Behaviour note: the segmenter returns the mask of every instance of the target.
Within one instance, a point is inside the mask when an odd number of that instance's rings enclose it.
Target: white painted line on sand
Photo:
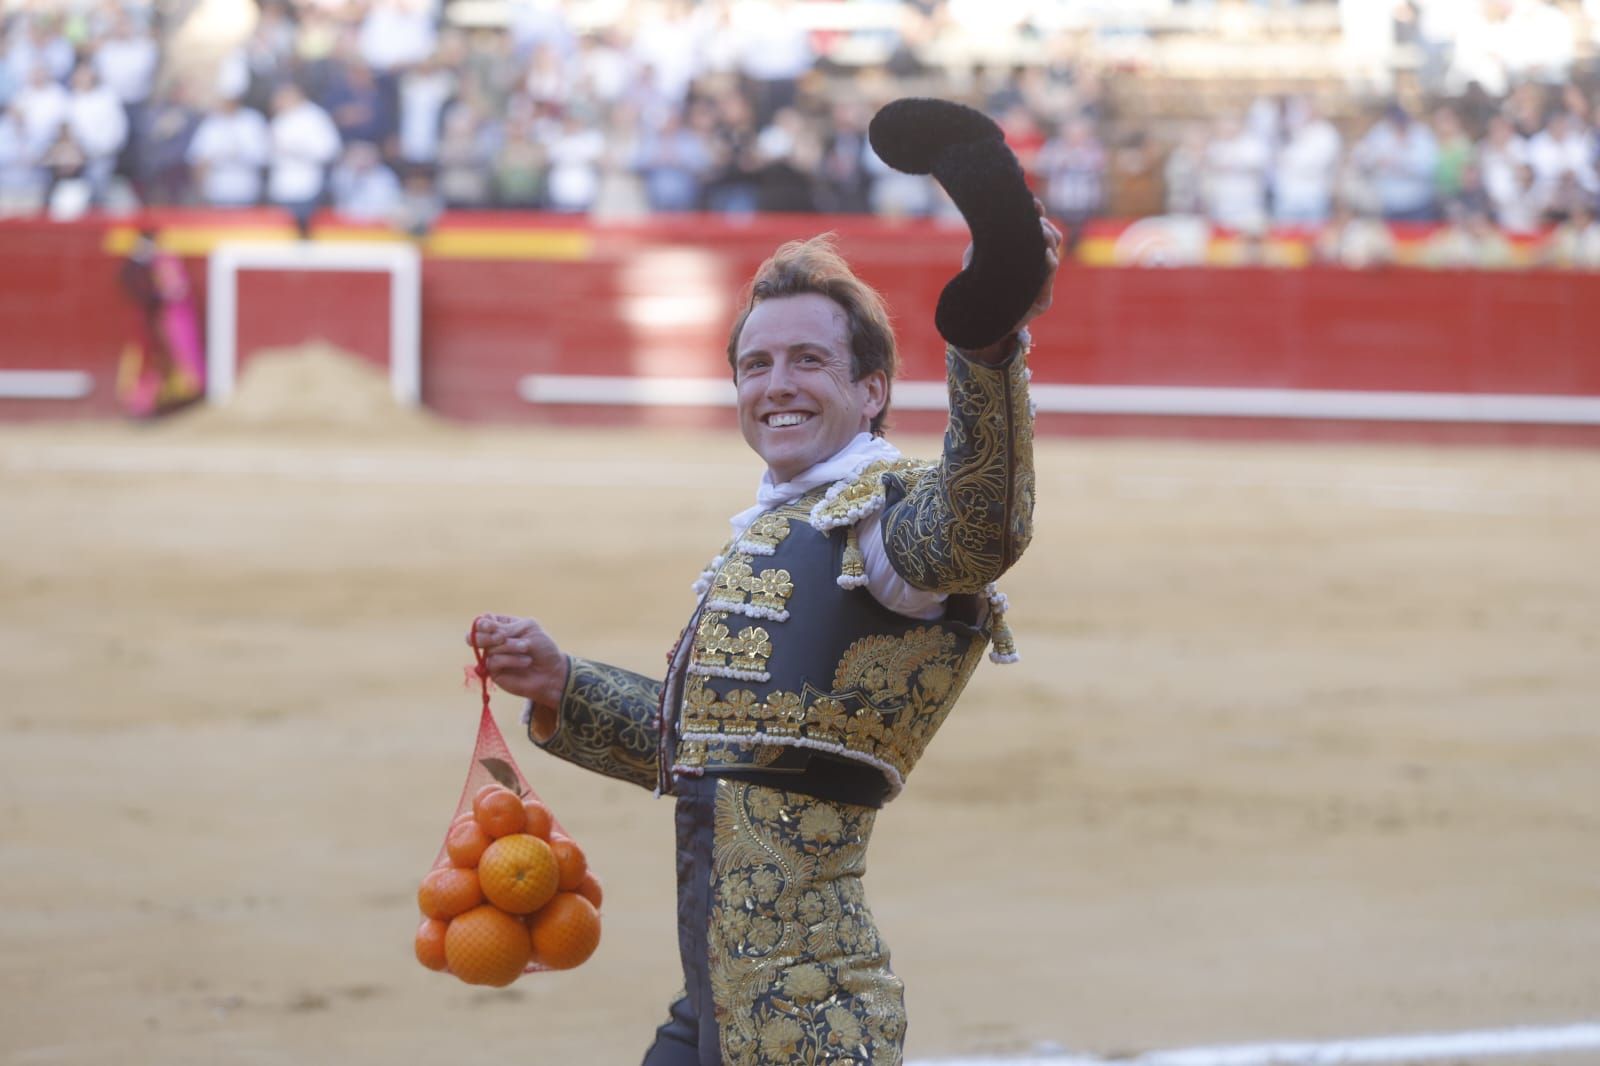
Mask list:
[[[12,370],[0,370],[0,398],[8,399],[70,400],[88,396],[93,391],[93,376],[87,372],[80,371]]]
[[[1414,1062],[1443,1059],[1462,1060],[1502,1057],[1507,1055],[1558,1054],[1600,1050],[1600,1023],[1581,1023],[1556,1027],[1526,1027],[1462,1032],[1408,1035],[1325,1042],[1266,1043],[1167,1050],[1110,1058],[1067,1054],[1016,1058],[974,1058],[925,1060],[908,1066],[1344,1066],[1348,1064]]]
[[[1034,384],[1030,392],[1039,412],[1073,414],[1264,418],[1449,423],[1600,425],[1600,397],[1582,396],[1400,392],[1336,390],[1138,386],[1081,386]],[[731,381],[725,378],[637,377],[586,375],[528,375],[519,380],[517,394],[528,403],[555,405],[684,407],[730,407],[736,397]],[[946,411],[948,390],[942,382],[899,381],[894,386],[892,406],[898,410]]]

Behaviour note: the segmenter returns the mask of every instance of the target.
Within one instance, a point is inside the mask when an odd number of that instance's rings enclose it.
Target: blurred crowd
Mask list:
[[[928,60],[931,42],[979,24],[990,6],[959,0],[857,3],[853,29],[817,28],[791,0],[616,0],[607,20],[580,19],[560,0],[510,0],[494,26],[478,25],[435,0],[261,0],[253,31],[211,57],[181,56],[172,39],[194,0],[40,0],[0,15],[0,215],[132,209],[141,205],[284,206],[303,220],[320,207],[421,232],[442,209],[523,208],[623,218],[653,212],[823,212],[923,216],[954,210],[928,179],[889,171],[867,145],[866,126],[876,107],[901,94],[935,94],[966,101],[996,117],[1048,207],[1078,236],[1094,217],[1194,216],[1248,236],[1277,224],[1315,228],[1338,250],[1357,243],[1361,223],[1447,222],[1476,259],[1493,260],[1495,242],[1560,227],[1565,259],[1600,267],[1600,139],[1595,128],[1600,97],[1579,56],[1491,69],[1467,49],[1438,53],[1425,20],[1429,5],[1396,4],[1391,25],[1435,71],[1417,91],[1371,115],[1323,115],[1312,96],[1263,96],[1243,113],[1177,126],[1122,121],[1083,40],[1022,19],[1010,29],[1031,46],[1026,63],[953,65]],[[1485,11],[1548,9],[1547,0],[1484,0]]]

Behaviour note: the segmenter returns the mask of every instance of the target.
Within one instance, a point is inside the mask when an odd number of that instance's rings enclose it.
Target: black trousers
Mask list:
[[[676,824],[679,944],[686,991],[669,1007],[669,1020],[658,1028],[655,1041],[645,1056],[642,1066],[720,1066],[722,1060],[708,970],[706,936],[709,929],[716,777],[682,778],[676,784]]]

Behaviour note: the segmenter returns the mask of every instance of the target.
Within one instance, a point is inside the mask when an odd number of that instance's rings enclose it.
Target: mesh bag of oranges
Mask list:
[[[600,942],[601,885],[581,850],[528,785],[514,761],[490,711],[488,681],[481,650],[476,674],[483,691],[483,706],[474,754],[455,816],[432,867],[418,886],[418,903],[423,916],[415,937],[415,956],[426,968],[448,973],[471,985],[506,986],[524,973],[575,968],[590,957]]]

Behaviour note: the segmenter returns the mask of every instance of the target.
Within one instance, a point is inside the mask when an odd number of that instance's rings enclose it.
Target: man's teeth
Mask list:
[[[777,428],[798,425],[809,419],[810,415],[799,413],[783,413],[769,416],[767,420],[770,427]]]

